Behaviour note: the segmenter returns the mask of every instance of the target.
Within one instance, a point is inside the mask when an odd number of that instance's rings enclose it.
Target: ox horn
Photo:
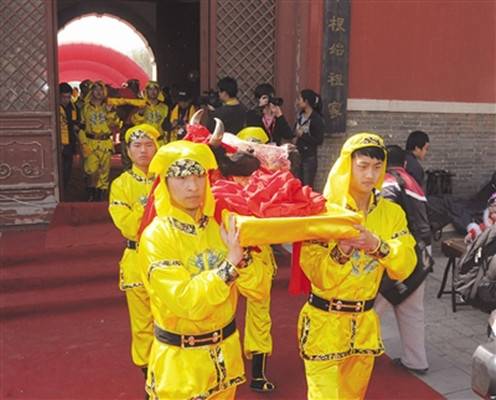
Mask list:
[[[215,122],[215,128],[213,133],[209,141],[209,144],[215,147],[220,145],[221,142],[223,137],[224,131],[224,125],[222,121],[218,118],[214,118]]]
[[[204,111],[203,109],[199,109],[194,113],[190,119],[189,124],[192,125],[200,124],[201,119]]]

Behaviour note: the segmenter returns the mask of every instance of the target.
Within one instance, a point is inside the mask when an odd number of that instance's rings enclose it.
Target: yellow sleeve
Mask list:
[[[121,122],[116,112],[114,111],[112,111],[107,113],[107,122],[109,126],[118,127],[122,126],[121,125]]]
[[[145,118],[144,119],[144,115],[140,115],[138,112],[134,112],[131,117],[131,121],[133,125],[137,125],[143,123]]]
[[[395,208],[391,210],[391,214],[394,215],[392,234],[390,238],[380,238],[389,245],[389,254],[378,261],[384,266],[389,277],[394,280],[404,280],[412,273],[417,263],[417,259],[415,249],[415,240],[408,230],[406,217],[404,211],[398,206],[394,204]]]
[[[124,237],[130,240],[136,240],[138,230],[140,226],[142,217],[144,212],[144,208],[139,201],[131,202],[121,181],[118,179],[112,182],[109,199],[109,212],[114,223]]]
[[[251,260],[246,268],[238,268],[236,269],[239,275],[235,282],[236,285],[243,296],[257,300],[261,300],[269,296],[273,267],[267,263],[267,258],[262,253],[258,253],[252,250],[250,253]]]
[[[300,264],[305,274],[314,286],[322,290],[329,290],[341,284],[348,276],[351,272],[352,268],[352,262],[347,262],[344,264],[340,264],[334,261],[330,256],[330,252],[336,244],[334,240],[328,243],[315,241],[308,241],[303,243],[300,256]]]
[[[202,272],[198,275],[192,276],[182,263],[173,242],[164,231],[146,229],[141,239],[139,247],[139,260],[144,282],[152,296],[158,296],[161,302],[178,317],[193,320],[203,320],[214,312],[219,305],[227,300],[231,293],[233,267],[225,259],[218,268]],[[157,226],[153,224],[148,228]]]
[[[84,129],[80,129],[78,133],[78,138],[81,145],[87,145],[88,142],[85,130]]]
[[[117,107],[118,106],[129,105],[137,107],[144,107],[146,104],[146,100],[142,99],[138,99],[118,98],[107,98],[107,104]]]
[[[88,141],[85,130],[86,129],[88,129],[88,126],[86,126],[87,109],[87,105],[84,105],[81,112],[81,122],[85,125],[85,129],[81,129],[79,130],[78,134],[78,138],[81,145],[87,145]]]

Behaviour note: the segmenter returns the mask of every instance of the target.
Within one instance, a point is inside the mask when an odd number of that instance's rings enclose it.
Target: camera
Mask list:
[[[268,103],[272,104],[272,105],[280,107],[283,105],[283,98],[279,97],[274,97],[270,96],[269,99]]]
[[[222,104],[221,100],[220,100],[218,92],[212,89],[207,90],[209,91],[204,91],[202,95],[199,98],[198,102],[200,106],[211,106],[215,108],[219,108]]]

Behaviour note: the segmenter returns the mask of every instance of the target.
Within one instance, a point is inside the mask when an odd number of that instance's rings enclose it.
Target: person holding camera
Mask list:
[[[321,98],[317,93],[310,89],[303,89],[300,93],[297,103],[299,111],[295,128],[295,137],[293,141],[300,153],[301,159],[299,178],[304,185],[313,186],[318,164],[317,153],[317,147],[323,143],[323,139],[325,127],[324,121],[321,114]]]
[[[236,96],[237,96],[238,88],[237,81],[231,77],[224,77],[218,81],[217,85],[219,93],[219,98],[222,102],[222,106],[216,109],[209,115],[208,128],[212,133],[216,125],[215,124],[214,118],[219,118],[224,123],[225,131],[236,135],[240,130],[244,128],[246,123],[246,109],[244,105],[240,103]]]
[[[281,146],[283,139],[290,140],[293,138],[293,133],[281,109],[283,103],[283,99],[279,97],[275,97],[275,91],[272,85],[268,83],[262,83],[256,87],[254,92],[258,105],[256,108],[248,111],[246,117],[246,125],[252,127],[262,127],[269,137],[269,141]]]

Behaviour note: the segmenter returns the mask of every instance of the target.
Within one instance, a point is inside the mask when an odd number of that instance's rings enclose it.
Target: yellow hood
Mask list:
[[[155,81],[148,81],[148,82],[143,91],[143,98],[148,101],[148,94],[147,92],[148,88],[155,87],[157,88],[159,92],[157,100],[160,102],[164,102],[165,100],[165,98],[160,87],[159,83]]]
[[[140,137],[145,136],[151,139],[154,143],[157,149],[160,147],[157,141],[160,135],[156,128],[148,124],[139,124],[128,129],[125,134],[125,141],[127,145],[133,140]]]
[[[237,135],[240,139],[247,141],[265,144],[269,142],[269,138],[263,128],[259,127],[254,127],[246,127],[240,131]]]
[[[149,169],[149,173],[160,177],[160,182],[154,192],[155,200],[155,207],[158,216],[176,216],[183,220],[190,220],[191,218],[188,214],[176,207],[172,204],[166,181],[166,175],[172,164],[179,160],[189,160],[197,162],[207,171],[218,168],[215,157],[208,145],[181,140],[179,140],[160,147],[151,162]],[[215,209],[215,203],[211,188],[209,177],[207,173],[207,179],[205,191],[205,200],[202,211],[203,215],[213,216]]]
[[[386,153],[383,139],[379,135],[372,133],[359,133],[350,137],[344,144],[339,157],[334,164],[328,176],[326,184],[324,188],[323,194],[329,204],[337,204],[345,208],[348,203],[356,208],[356,204],[349,194],[349,189],[352,167],[352,153],[356,150],[367,147],[377,147],[383,149]],[[381,189],[386,170],[386,162],[384,162],[381,175],[375,187],[378,191]]]
[[[86,96],[83,100],[87,103],[89,102],[92,96],[92,93],[95,86],[101,86],[103,89],[104,94],[104,98],[105,100],[108,96],[108,92],[107,87],[104,81],[99,80],[92,83],[91,82],[90,89]]]

